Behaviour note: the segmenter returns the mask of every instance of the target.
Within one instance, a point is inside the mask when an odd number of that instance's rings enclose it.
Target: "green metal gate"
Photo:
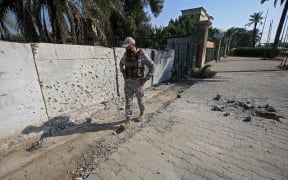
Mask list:
[[[206,53],[205,64],[211,61],[216,60],[216,48],[214,47],[212,48],[206,48]]]

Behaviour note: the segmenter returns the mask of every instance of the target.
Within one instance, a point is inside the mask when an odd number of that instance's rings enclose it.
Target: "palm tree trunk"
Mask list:
[[[283,26],[287,12],[288,8],[288,0],[286,0],[284,8],[282,12],[282,13],[278,26],[276,33],[274,42],[273,47],[273,56],[277,55],[276,54],[276,51],[279,41],[280,36]]]
[[[257,32],[256,26],[257,28],[257,23],[254,24],[253,35],[253,47],[255,47],[256,43],[256,30]]]

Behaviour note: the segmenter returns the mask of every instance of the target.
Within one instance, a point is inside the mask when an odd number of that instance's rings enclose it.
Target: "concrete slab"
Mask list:
[[[172,76],[172,72],[174,60],[174,50],[170,49],[172,50],[159,51],[155,51],[155,60],[154,60],[156,67],[155,72],[153,78],[153,84],[157,84],[162,82],[170,80],[170,79]]]
[[[25,44],[6,42],[0,41],[0,88],[1,86],[0,95],[0,137],[11,135],[16,132],[24,128],[29,125],[39,123],[48,120],[45,109],[40,87],[38,82],[38,78],[34,62],[30,44]]]
[[[116,75],[114,56],[113,49],[101,47],[93,46],[64,45],[50,44],[37,44],[34,48],[35,58],[39,73],[40,81],[47,107],[49,117],[54,117],[93,105],[100,104],[102,101],[110,99],[117,96]]]

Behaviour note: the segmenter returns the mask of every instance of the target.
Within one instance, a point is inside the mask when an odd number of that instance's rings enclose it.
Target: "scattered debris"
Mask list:
[[[243,122],[251,122],[251,118],[252,120],[251,116],[246,117],[244,120],[243,118]]]
[[[268,119],[276,120],[277,121],[281,121],[280,118],[284,118],[283,117],[276,114],[272,112],[258,111],[256,111],[256,116],[262,117]]]
[[[217,94],[216,97],[213,98],[213,99],[218,101],[219,100],[221,99],[221,95]]]
[[[92,122],[92,118],[87,118],[86,121],[87,123],[91,123]]]
[[[124,126],[120,126],[120,127],[113,131],[113,135],[116,135],[121,133],[124,132],[125,128],[122,127]]]
[[[243,122],[247,122],[251,121],[252,117],[252,116],[261,117],[266,119],[270,119],[280,122],[282,117],[284,116],[277,115],[276,112],[275,108],[268,104],[255,106],[256,105],[248,101],[245,102],[232,99],[228,99],[228,100],[224,98],[219,94],[217,94],[213,99],[217,104],[212,105],[211,111],[218,111],[222,112],[227,111],[222,115],[225,116],[229,116],[230,112],[234,112],[236,115],[241,113],[241,115],[247,115],[247,116],[243,121]]]
[[[230,112],[225,112],[223,116],[230,116]]]
[[[33,143],[32,142],[31,146],[26,149],[26,151],[31,152],[36,150],[42,147],[43,145],[43,141],[41,140],[38,141]]]
[[[198,68],[193,68],[191,71],[190,76],[196,78],[211,78],[215,76],[216,74],[216,72],[211,70],[210,67],[213,65],[209,64],[206,64],[205,66],[200,69]]]
[[[219,111],[223,112],[223,108],[216,105],[214,105],[211,110],[214,111]]]

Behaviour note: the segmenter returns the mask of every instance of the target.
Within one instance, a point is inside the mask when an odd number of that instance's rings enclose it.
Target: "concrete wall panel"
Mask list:
[[[85,46],[39,43],[41,44],[23,44],[6,42],[0,41],[0,136],[3,137],[16,133],[31,125],[34,126],[47,121],[51,118],[63,115],[69,116],[79,112],[89,111],[90,106],[95,110],[99,108],[105,108],[100,102],[116,97],[119,93],[120,97],[124,97],[124,80],[119,69],[119,62],[125,51],[125,48],[107,48],[96,46]],[[148,49],[144,49],[146,54],[153,59],[156,65],[156,71],[153,78],[153,85],[170,79],[174,56],[174,50],[164,51],[159,51]],[[145,88],[151,87],[152,81],[145,83]]]
[[[34,50],[36,63],[38,68],[41,85],[47,107],[49,117],[55,117],[82,108],[101,103],[102,101],[110,99],[117,96],[116,76],[113,49],[101,47],[93,46],[60,45],[51,44],[37,44]]]
[[[119,64],[122,57],[125,52],[125,49],[123,48],[114,48],[115,58],[115,63],[117,67],[116,66],[117,70],[117,76],[119,89],[119,93],[120,97],[124,97],[124,81],[121,71],[120,73]]]
[[[0,125],[0,137],[11,134],[24,128],[28,125],[41,123],[48,120],[46,113],[44,104],[39,84],[30,44],[25,44],[6,42],[0,41]]]
[[[170,79],[172,76],[172,72],[174,61],[174,50],[167,50],[163,51],[155,51],[155,60],[154,60],[156,67],[155,72],[153,78],[153,84],[155,84],[166,81],[170,80]]]

